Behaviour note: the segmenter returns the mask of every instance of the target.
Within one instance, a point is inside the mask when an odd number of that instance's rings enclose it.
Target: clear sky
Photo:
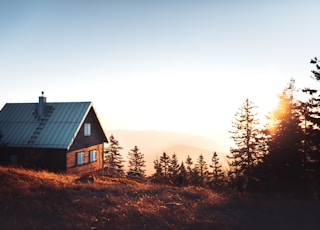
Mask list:
[[[163,130],[192,133],[206,136],[222,142],[229,141],[229,132],[234,114],[248,96],[259,107],[261,117],[275,105],[276,95],[280,93],[291,78],[295,78],[298,88],[318,84],[310,79],[312,67],[309,63],[310,59],[320,54],[320,40],[319,19],[320,1],[227,1],[181,0],[137,1],[56,1],[28,1],[0,0],[0,77],[1,81],[0,108],[7,102],[36,102],[43,90],[48,102],[73,101],[92,101],[106,130],[122,129],[135,130]]]

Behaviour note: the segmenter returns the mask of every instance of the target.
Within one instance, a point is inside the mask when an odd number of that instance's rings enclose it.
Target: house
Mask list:
[[[103,152],[104,144],[108,142],[106,135],[100,123],[95,110],[91,102],[78,102],[48,103],[42,93],[38,103],[7,103],[0,112],[0,164],[14,164],[21,165],[28,168],[45,169],[51,171],[83,175],[103,168]]]

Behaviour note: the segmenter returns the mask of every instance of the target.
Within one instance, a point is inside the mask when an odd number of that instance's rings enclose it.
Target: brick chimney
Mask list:
[[[45,115],[46,107],[46,97],[44,97],[44,93],[43,91],[41,92],[42,96],[39,97],[38,112],[39,116],[42,117]]]

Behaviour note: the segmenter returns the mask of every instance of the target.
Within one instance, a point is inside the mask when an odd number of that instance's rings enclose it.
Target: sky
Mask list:
[[[310,78],[313,67],[310,63],[310,59],[320,54],[320,30],[318,30],[320,2],[307,0],[301,1],[207,1],[203,0],[191,1],[164,0],[158,1],[85,1],[81,0],[47,1],[13,1],[0,0],[0,108],[6,103],[25,102],[37,102],[43,90],[48,102],[92,101],[105,130],[158,130],[190,133],[204,136],[225,144],[226,151],[229,147],[231,123],[234,119],[234,114],[247,98],[256,103],[261,118],[276,106],[277,98],[292,77],[296,82],[296,86],[302,88],[306,86],[318,87],[320,84]]]

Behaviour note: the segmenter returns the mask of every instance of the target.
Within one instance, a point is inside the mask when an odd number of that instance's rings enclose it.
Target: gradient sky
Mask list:
[[[235,113],[248,96],[258,107],[261,117],[275,105],[276,95],[280,93],[292,77],[296,79],[297,87],[320,86],[310,78],[313,66],[309,64],[310,59],[320,54],[319,1],[206,1],[202,0],[192,1],[163,0],[159,1],[67,1],[6,1],[0,0],[0,73],[1,81],[0,108],[7,102],[36,102],[43,90],[48,102],[73,101],[92,101],[107,132],[116,129],[141,130],[165,130],[203,135],[226,144],[227,151],[230,137],[229,132]]]

